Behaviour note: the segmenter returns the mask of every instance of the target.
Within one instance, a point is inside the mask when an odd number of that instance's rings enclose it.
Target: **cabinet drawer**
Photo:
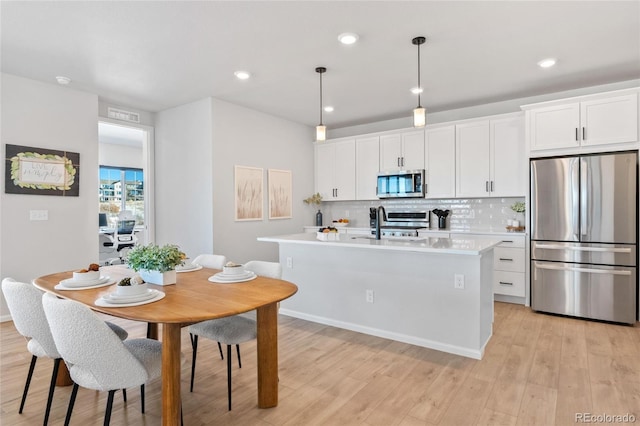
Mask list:
[[[511,247],[524,248],[525,246],[525,238],[521,236],[516,236],[514,237],[501,237],[501,242],[498,247]]]
[[[494,270],[501,271],[524,272],[525,262],[525,258],[524,249],[518,248],[510,248],[496,247],[494,250]]]
[[[524,273],[499,271],[494,271],[494,280],[493,289],[495,294],[509,295],[510,296],[525,297],[525,278]]]

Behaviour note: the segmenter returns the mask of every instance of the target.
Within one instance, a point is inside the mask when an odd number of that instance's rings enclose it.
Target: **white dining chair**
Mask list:
[[[141,412],[144,413],[144,387],[146,383],[161,376],[161,342],[150,339],[133,339],[122,341],[86,306],[72,300],[58,299],[55,295],[46,293],[42,298],[42,302],[55,344],[69,368],[70,375],[74,383],[65,420],[65,426],[69,424],[79,386],[97,391],[108,391],[107,405],[105,410],[104,425],[108,425],[110,420],[115,390],[138,386],[141,390]]]
[[[5,278],[2,282],[2,291],[15,327],[20,334],[28,339],[27,348],[32,355],[31,361],[19,409],[19,414],[23,411],[35,366],[39,357],[52,358],[54,361],[43,425],[47,425],[54,392],[57,375],[62,358],[54,342],[41,302],[43,293],[31,284],[16,281],[12,278]],[[117,325],[109,323],[109,325],[119,338],[123,340],[127,338],[128,332]]]
[[[217,342],[220,353],[222,358],[221,342],[227,345],[227,376],[228,398],[228,409],[231,410],[232,404],[231,390],[232,386],[231,361],[231,345],[236,346],[239,367],[241,369],[240,344],[257,338],[255,311],[250,313],[204,321],[191,325],[189,329],[192,345],[192,363],[190,387],[190,391],[193,392],[197,352],[198,337],[201,336]],[[260,261],[249,261],[244,266],[245,270],[251,271],[258,275],[277,279],[281,278],[282,272],[280,263]],[[252,313],[255,318],[250,318]]]
[[[201,254],[193,259],[192,263],[199,265],[206,268],[218,269],[222,270],[226,262],[226,257],[222,255],[208,254]]]

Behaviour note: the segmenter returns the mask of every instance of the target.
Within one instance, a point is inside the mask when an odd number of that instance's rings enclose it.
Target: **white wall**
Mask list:
[[[122,145],[106,143],[99,143],[98,157],[99,159],[99,165],[107,166],[135,168],[144,169],[144,164],[143,152],[142,148],[132,147]]]
[[[98,235],[96,229],[98,186],[98,101],[95,95],[56,85],[39,82],[7,74],[1,74],[1,136],[3,157],[5,152],[4,144],[11,144],[70,151],[80,153],[80,189],[78,197],[8,194],[4,193],[4,181],[6,162],[2,162],[3,187],[0,196],[0,278],[10,277],[28,282],[35,277],[59,271],[83,267],[98,259]],[[29,210],[48,210],[49,221],[29,221]],[[3,319],[9,314],[3,299],[0,314]]]
[[[206,98],[195,102],[160,112],[155,116],[155,215],[156,243],[160,245],[169,244],[177,244],[191,259],[200,253],[211,253],[213,249],[212,229],[213,225],[212,178],[211,113],[211,98]]]
[[[263,113],[218,100],[213,100],[213,168],[214,190],[213,194],[214,210],[214,248],[216,253],[224,254],[229,259],[236,262],[245,262],[252,259],[274,261],[278,261],[278,248],[276,244],[255,241],[257,237],[300,232],[305,224],[309,222],[307,217],[310,213],[302,201],[314,191],[313,175],[314,160],[313,151],[313,134],[311,128]],[[234,211],[234,165],[263,168],[265,198],[263,207],[264,217],[262,221],[236,222]],[[268,220],[267,169],[292,170],[293,191],[292,200],[293,215],[291,219]]]

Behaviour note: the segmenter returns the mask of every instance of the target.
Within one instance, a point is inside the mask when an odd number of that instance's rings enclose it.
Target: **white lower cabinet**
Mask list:
[[[524,243],[524,237],[519,236],[514,238],[504,239],[502,243],[494,249],[494,280],[493,284],[494,294],[521,297],[525,298],[526,292],[525,265],[526,261]]]

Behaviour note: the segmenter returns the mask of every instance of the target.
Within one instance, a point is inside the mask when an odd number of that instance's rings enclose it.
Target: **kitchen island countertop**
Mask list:
[[[497,238],[467,238],[455,236],[451,238],[417,237],[384,237],[379,240],[366,236],[351,235],[338,232],[338,241],[321,241],[317,239],[315,233],[302,233],[296,234],[267,237],[261,237],[257,240],[267,242],[308,244],[368,249],[423,252],[447,254],[472,255],[478,255],[492,248],[502,241]]]

